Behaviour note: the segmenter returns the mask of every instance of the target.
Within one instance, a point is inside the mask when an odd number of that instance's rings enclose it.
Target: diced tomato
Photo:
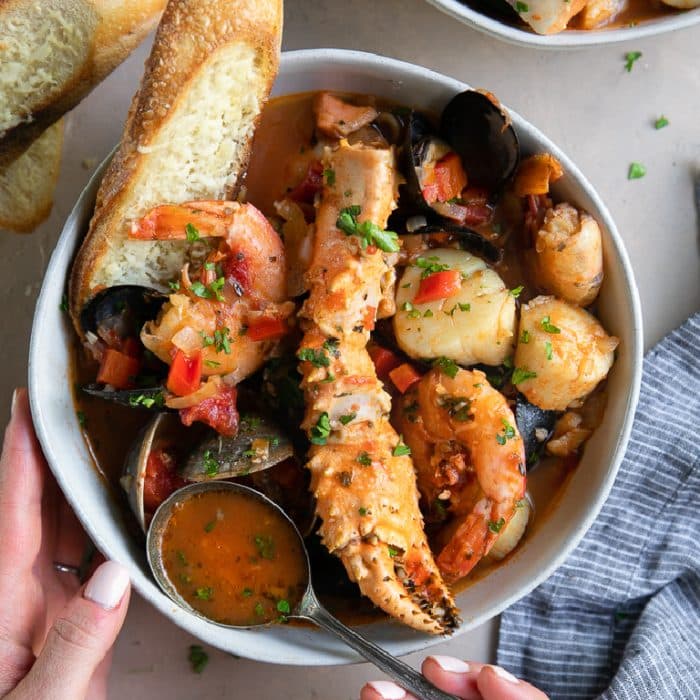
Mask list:
[[[436,162],[432,172],[423,185],[423,195],[426,201],[430,204],[434,202],[446,202],[461,195],[462,190],[467,186],[467,176],[462,166],[461,160],[457,153],[451,151]]]
[[[470,226],[477,226],[485,224],[489,222],[493,214],[492,208],[486,204],[472,203],[464,205],[465,212],[464,213],[463,224]]]
[[[421,279],[418,291],[413,301],[415,305],[447,298],[451,297],[461,289],[461,273],[457,270],[446,270],[431,274],[425,278]]]
[[[144,480],[144,511],[149,514],[154,513],[158,506],[176,490],[187,483],[177,474],[175,457],[166,449],[160,448],[149,452]]]
[[[222,269],[226,282],[232,285],[236,293],[240,296],[247,294],[251,287],[252,280],[249,262],[244,253],[239,251],[234,251],[222,262]]]
[[[309,165],[304,179],[295,187],[289,192],[287,196],[294,201],[308,204],[312,204],[316,194],[323,188],[323,166],[320,160],[314,160]]]
[[[235,437],[238,432],[239,415],[236,406],[237,392],[235,387],[224,386],[215,396],[203,400],[198,404],[192,407],[180,410],[180,419],[184,425],[189,426],[196,421],[205,423],[222,435],[228,437]]]
[[[379,345],[369,345],[368,352],[374,364],[377,376],[381,378],[386,378],[391,370],[400,365],[402,361],[395,353]]]
[[[487,189],[479,187],[469,187],[462,191],[461,198],[465,204],[488,204],[489,198],[489,193]]]
[[[389,372],[389,376],[396,387],[403,395],[410,387],[421,379],[421,374],[409,363],[403,363]]]
[[[202,353],[200,352],[188,357],[183,351],[177,349],[170,368],[167,381],[167,389],[178,396],[184,396],[192,393],[200,387],[202,370]]]
[[[130,356],[112,348],[107,348],[103,353],[101,363],[96,381],[111,385],[117,389],[127,389],[134,387],[134,379],[138,373],[140,368],[140,359]]]
[[[254,341],[260,341],[274,338],[278,338],[284,335],[290,330],[286,320],[277,318],[266,318],[264,317],[248,324],[247,336]]]

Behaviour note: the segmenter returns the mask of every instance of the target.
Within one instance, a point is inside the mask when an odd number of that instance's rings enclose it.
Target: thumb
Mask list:
[[[92,676],[113,645],[124,621],[127,609],[130,583],[127,570],[121,565],[112,561],[106,561],[97,568],[82,592],[72,599],[50,628],[44,645],[31,670],[10,696],[19,700],[25,698],[41,698],[45,700],[75,700],[85,698]]]

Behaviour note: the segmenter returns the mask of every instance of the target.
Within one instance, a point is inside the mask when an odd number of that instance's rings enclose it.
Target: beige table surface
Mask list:
[[[470,30],[418,0],[287,0],[284,49],[331,46],[373,51],[424,65],[495,92],[503,101],[540,127],[574,159],[600,192],[612,212],[630,254],[641,295],[647,348],[700,306],[700,280],[698,258],[699,219],[692,201],[692,178],[700,168],[700,26],[678,33],[627,45],[574,52],[544,52],[508,46]],[[238,659],[210,650],[210,663],[201,677],[192,673],[187,662],[187,647],[195,641],[135,596],[115,652],[110,697],[117,699],[165,698],[172,700],[223,698],[317,698],[321,700],[355,699],[363,682],[379,675],[368,665],[331,669],[276,667]],[[62,171],[55,207],[49,220],[33,236],[0,238],[0,263],[4,285],[5,320],[0,335],[0,421],[6,421],[12,387],[25,383],[27,350],[34,304],[52,246],[71,207],[98,160],[104,157],[119,137],[126,110],[140,75],[147,47],[142,47],[68,118]],[[455,640],[441,643],[434,651],[480,660],[492,660],[498,627],[492,622]],[[638,160],[647,166],[646,178],[629,182],[626,177],[629,162]],[[624,72],[624,52],[639,49],[643,54],[631,73]],[[671,126],[656,132],[652,122],[663,113]],[[406,657],[417,666],[419,656]]]

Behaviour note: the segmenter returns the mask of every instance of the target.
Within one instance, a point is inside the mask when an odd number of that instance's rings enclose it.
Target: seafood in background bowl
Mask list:
[[[33,342],[32,394],[39,433],[58,477],[103,550],[131,563],[136,586],[166,614],[208,642],[246,656],[281,663],[338,663],[354,657],[321,634],[287,624],[253,632],[224,630],[171,606],[144,571],[137,528],[91,480],[89,452],[79,437],[81,432],[111,484],[123,480],[147,525],[149,510],[183,482],[213,478],[242,479],[277,500],[299,495],[288,507],[310,537],[314,578],[329,604],[354,622],[372,621],[365,633],[398,655],[440,639],[410,630],[462,633],[536,585],[570,550],[597,512],[617,468],[636,396],[639,367],[638,307],[627,264],[606,211],[565,155],[491,96],[421,69],[375,57],[334,51],[291,54],[283,61],[277,96],[269,101],[258,127],[244,189],[235,200],[155,201],[129,222],[129,246],[174,244],[184,255],[168,280],[141,294],[133,324],[119,322],[118,352],[138,360],[121,386],[96,382],[112,334],[69,334],[48,319],[49,295],[40,303]],[[239,211],[255,208],[284,244],[285,288],[281,298],[259,299],[226,264],[233,240],[217,234]],[[91,392],[58,389],[62,400],[47,402],[43,363],[49,331],[64,339],[59,362],[77,365],[77,380]],[[47,279],[59,295],[95,191],[94,183],[56,253]],[[186,310],[203,300],[223,318],[239,305],[238,336],[225,324],[201,327],[199,315],[182,314],[172,326],[166,319],[177,311],[181,299]],[[77,441],[56,441],[54,407],[76,400],[85,425],[68,425]],[[228,435],[202,403],[228,391],[224,415],[237,415],[237,436]],[[261,351],[248,372],[226,364],[240,337]],[[573,361],[585,362],[586,346],[597,347],[597,358],[580,384],[565,373]],[[157,410],[164,411],[169,427],[138,435]],[[321,55],[338,68],[333,79],[316,67]],[[566,258],[581,247],[587,264],[573,267]],[[127,474],[121,474],[130,441],[135,445]],[[545,265],[551,276],[540,275],[541,258],[549,256],[558,263]],[[75,453],[57,459],[57,444]],[[275,333],[251,333],[257,322]],[[216,392],[201,393],[215,376]],[[362,609],[361,593],[376,605]],[[279,255],[265,270],[274,276]],[[522,344],[534,354],[517,357]],[[76,463],[84,479],[76,487]],[[388,623],[386,613],[407,624]],[[457,627],[457,605],[465,621]]]

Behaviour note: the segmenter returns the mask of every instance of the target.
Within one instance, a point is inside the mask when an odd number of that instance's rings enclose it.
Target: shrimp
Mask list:
[[[597,296],[603,281],[603,260],[601,231],[597,222],[589,215],[566,203],[561,203],[546,210],[543,223],[535,237],[535,273],[537,284],[550,293],[555,295],[568,302],[582,306],[590,305]]]
[[[359,209],[358,219],[383,228],[394,204],[397,184],[393,150],[351,146],[342,140],[337,148],[326,150],[323,167],[335,171],[334,184],[325,183],[318,209],[312,263],[306,278],[311,292],[301,312],[305,333],[298,355],[306,404],[305,427],[312,442],[308,464],[322,539],[327,548],[341,559],[350,577],[378,607],[413,628],[435,634],[448,632],[458,624],[457,610],[434,561],[423,528],[414,471],[408,451],[389,422],[391,404],[365,347],[377,316],[393,313],[394,252],[387,254],[373,245],[362,246],[359,238],[342,232],[335,226],[342,211],[352,205]]]
[[[286,320],[293,311],[293,304],[286,301],[286,280],[284,246],[278,235],[261,212],[251,205],[222,201],[199,201],[176,205],[161,205],[131,224],[129,237],[141,240],[160,240],[221,238],[221,243],[210,251],[203,265],[193,272],[188,264],[183,268],[177,291],[171,294],[156,320],[144,324],[141,334],[142,344],[164,362],[170,364],[176,349],[186,354],[201,353],[203,377],[222,376],[227,384],[236,384],[261,367],[285,329]],[[253,328],[270,327],[270,321],[279,322],[274,333],[254,333]]]
[[[524,444],[505,397],[492,387],[482,371],[460,369],[452,377],[437,368],[427,373],[403,399],[396,416],[405,441],[412,453],[420,491],[427,507],[449,514],[451,520],[444,528],[438,541],[439,549],[436,561],[445,579],[452,582],[464,577],[489,551],[505,526],[511,521],[525,494],[526,477]]]

